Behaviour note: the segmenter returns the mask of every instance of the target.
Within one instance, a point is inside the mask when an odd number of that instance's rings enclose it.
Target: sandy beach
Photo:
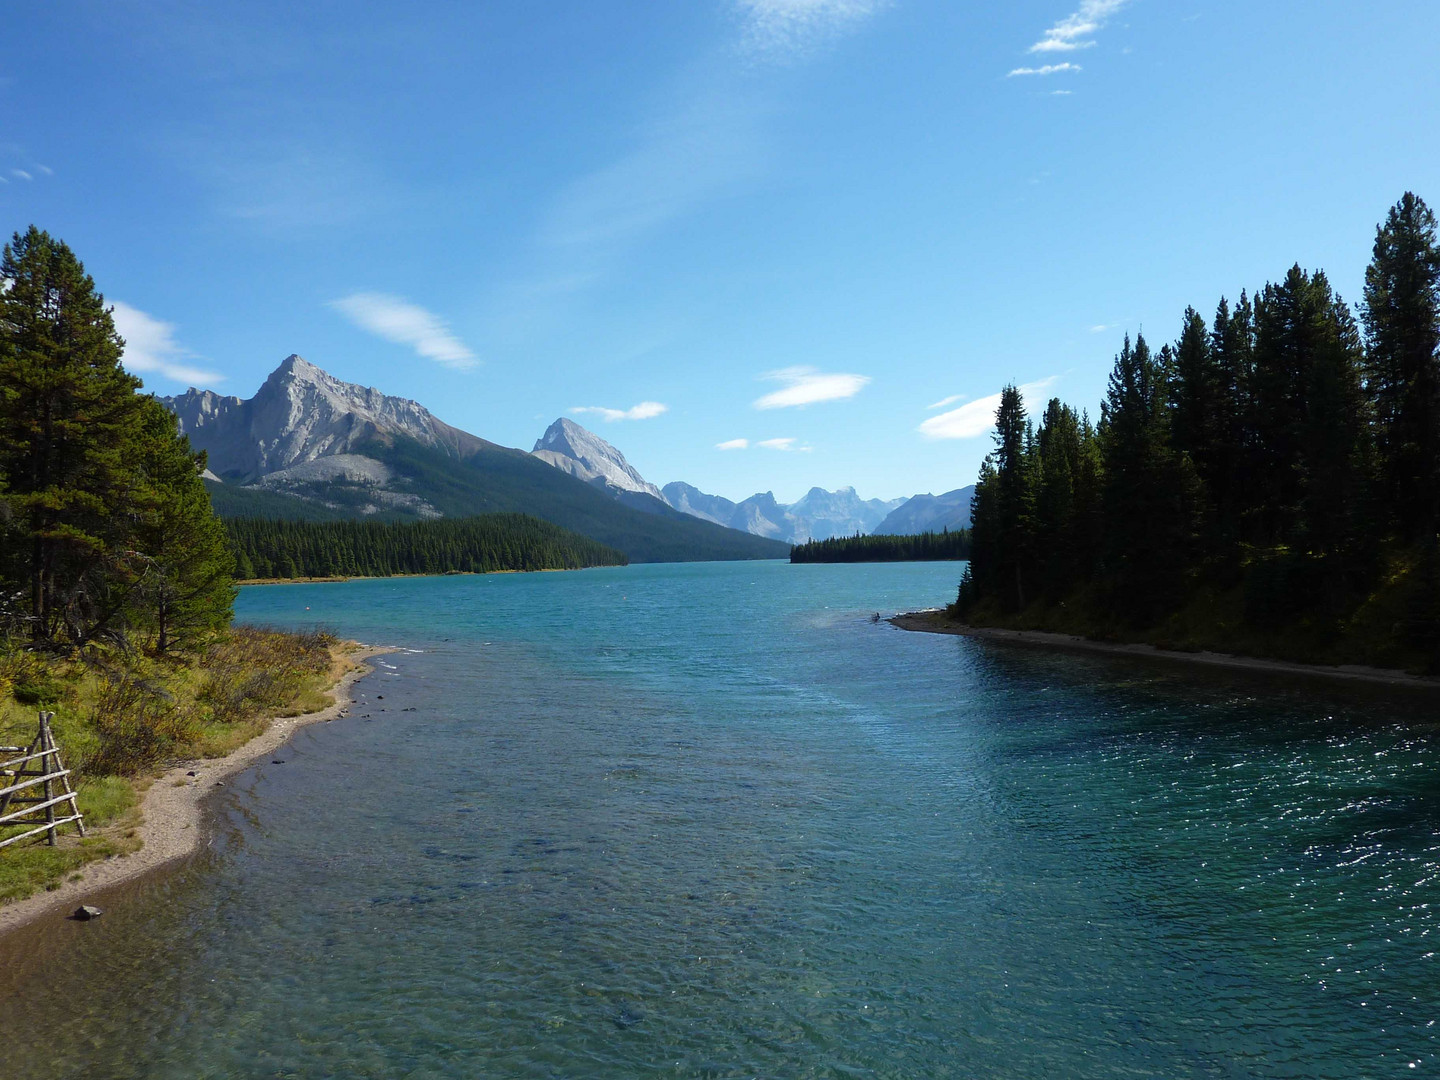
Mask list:
[[[220,783],[282,747],[295,731],[305,726],[338,718],[354,703],[350,692],[357,681],[373,670],[366,661],[391,649],[365,646],[346,655],[345,659],[354,665],[327,692],[335,700],[325,709],[297,716],[273,719],[265,732],[224,757],[179,762],[152,782],[141,800],[140,849],[134,853],[93,862],[76,871],[77,880],[69,880],[59,887],[0,907],[0,937],[45,915],[63,916],[94,893],[113,887],[198,851],[205,839],[203,800]]]
[[[1355,665],[1324,666],[1257,658],[1207,651],[1188,652],[1162,649],[1152,645],[1102,642],[1073,635],[1047,632],[970,626],[952,621],[942,609],[897,614],[886,621],[902,630],[964,636],[1025,646],[1079,651],[1205,665],[1239,671],[1336,680],[1430,691],[1440,690],[1440,678],[1413,675],[1403,671]]]

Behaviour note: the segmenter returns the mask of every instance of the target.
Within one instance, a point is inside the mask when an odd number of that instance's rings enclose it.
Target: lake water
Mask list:
[[[98,923],[51,922],[0,948],[4,1063],[12,1073],[52,1077],[1364,1077],[1435,1075],[1440,1034],[1440,740],[1430,700],[1257,680],[1146,662],[1059,654],[900,631],[869,617],[951,599],[957,565],[806,566],[766,563],[650,566],[568,573],[420,579],[248,588],[239,599],[241,619],[284,626],[324,625],[351,637],[403,646],[358,687],[367,697],[348,719],[306,728],[281,752],[218,791],[213,849],[182,867],[111,896]]]

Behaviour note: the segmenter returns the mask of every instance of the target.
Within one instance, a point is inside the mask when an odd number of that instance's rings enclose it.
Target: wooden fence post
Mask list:
[[[59,826],[74,822],[81,837],[85,836],[83,817],[79,811],[75,793],[50,726],[54,713],[42,711],[39,715],[39,731],[29,748],[4,748],[4,752],[22,752],[19,757],[0,763],[0,795],[0,829],[10,826],[31,826],[27,830],[0,840],[0,849],[25,838],[44,833],[50,847],[57,844]],[[43,823],[30,816],[41,812],[45,815]],[[27,794],[39,785],[43,794]],[[57,816],[56,806],[63,806],[63,816]],[[22,809],[10,810],[13,804],[22,804]],[[55,789],[57,783],[63,791],[57,796]]]

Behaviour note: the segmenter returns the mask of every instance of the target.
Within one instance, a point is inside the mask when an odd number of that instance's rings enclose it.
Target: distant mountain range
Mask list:
[[[676,510],[714,524],[789,543],[867,533],[913,534],[967,527],[973,486],[935,496],[927,494],[892,500],[862,500],[851,486],[831,492],[816,486],[794,504],[780,504],[771,492],[759,493],[737,503],[682,482],[671,482],[660,488],[644,478],[612,444],[565,417],[555,421],[535,444],[533,456],[630,504],[638,496],[657,496]]]
[[[878,534],[901,535],[916,535],[926,532],[937,532],[969,528],[971,519],[970,508],[976,486],[971,485],[938,495],[918,494],[903,502],[878,524],[874,531]]]
[[[417,403],[342,381],[292,354],[268,378],[252,399],[195,390],[163,400],[195,447],[207,451],[212,501],[221,516],[324,519],[371,516],[412,520],[499,511],[527,512],[624,551],[633,562],[785,557],[788,545],[700,520],[669,507],[652,489],[627,490],[617,499],[598,469],[588,479],[521,450],[504,447],[443,423]],[[585,453],[584,429],[572,424],[563,448]]]
[[[872,532],[888,514],[903,504],[904,500],[861,500],[852,487],[844,487],[832,492],[815,487],[794,504],[780,504],[771,492],[758,493],[737,504],[720,496],[709,495],[686,483],[674,482],[661,489],[665,499],[672,507],[716,523],[793,543]]]
[[[678,481],[660,488],[643,477],[615,446],[567,418],[556,419],[529,452],[504,447],[442,422],[419,403],[339,380],[295,354],[286,358],[249,400],[195,389],[163,400],[193,444],[210,455],[206,478],[217,512],[228,517],[332,519],[369,516],[412,521],[495,511],[528,512],[624,551],[634,561],[784,557],[790,543],[873,532],[915,533],[968,526],[971,488],[907,499],[862,500],[851,486],[829,491],[816,487],[795,503],[781,504],[767,491],[736,503]]]

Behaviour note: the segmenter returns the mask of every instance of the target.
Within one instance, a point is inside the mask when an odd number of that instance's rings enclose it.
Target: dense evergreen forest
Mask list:
[[[1124,340],[1097,422],[1056,399],[1032,422],[1015,387],[1006,387],[996,416],[995,449],[982,467],[972,510],[973,554],[954,611],[968,622],[1032,627],[1312,660],[1435,669],[1440,652],[1440,257],[1434,216],[1422,200],[1407,192],[1378,228],[1357,316],[1321,272],[1293,267],[1282,280],[1218,305],[1210,323],[1193,307],[1184,313],[1178,338],[1155,352],[1143,336]]]
[[[0,258],[0,463],[0,632],[48,649],[67,651],[102,642],[127,643],[139,638],[161,653],[230,624],[233,594],[231,553],[200,477],[204,461],[177,432],[174,417],[119,364],[123,346],[102,296],[70,248],[33,226],[7,243]]]
[[[956,560],[968,558],[970,554],[970,535],[968,530],[944,531],[940,533],[926,533],[915,535],[859,535],[811,541],[795,546],[791,552],[791,563],[835,563]]]
[[[524,571],[626,565],[626,555],[578,534],[525,514],[501,513],[415,522],[232,519],[225,521],[240,578],[282,578],[348,576],[383,576],[456,572]]]

